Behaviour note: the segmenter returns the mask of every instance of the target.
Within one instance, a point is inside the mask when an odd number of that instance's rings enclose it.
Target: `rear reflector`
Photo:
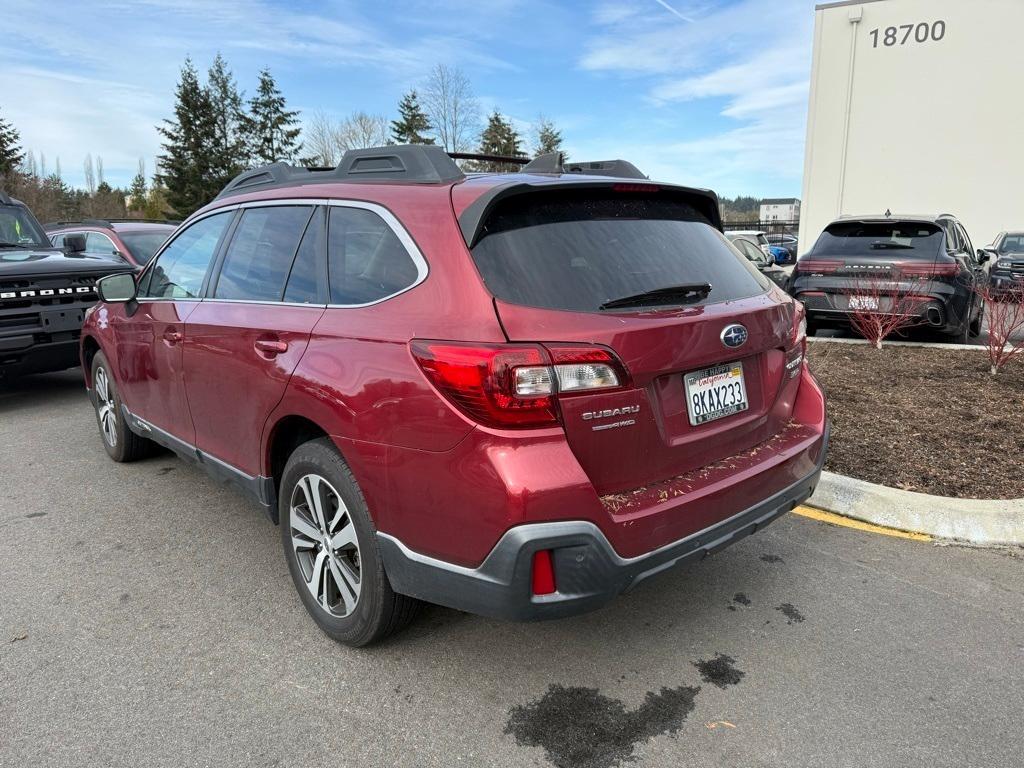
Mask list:
[[[539,550],[533,555],[532,572],[532,591],[534,595],[546,595],[556,593],[555,577],[551,550]]]

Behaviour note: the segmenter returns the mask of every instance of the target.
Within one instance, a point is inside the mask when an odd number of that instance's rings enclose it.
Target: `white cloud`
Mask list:
[[[791,187],[801,172],[813,21],[813,1],[801,0],[784,5],[777,0],[746,0],[718,7],[684,8],[681,3],[671,3],[671,15],[653,4],[664,5],[660,0],[646,0],[601,8],[594,15],[595,22],[606,30],[589,41],[579,65],[585,70],[615,74],[642,82],[652,103],[663,107],[716,98],[720,115],[736,124],[695,139],[667,144],[647,154],[651,159],[650,168],[677,177],[684,171],[689,183],[700,182],[740,192],[756,178],[775,178]]]

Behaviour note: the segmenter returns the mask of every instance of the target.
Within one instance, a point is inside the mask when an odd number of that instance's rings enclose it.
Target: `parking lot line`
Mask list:
[[[812,519],[831,524],[877,534],[923,542],[930,542],[934,540],[932,536],[920,533],[909,532],[868,523],[832,513],[806,506],[800,506],[793,510],[795,514]]]

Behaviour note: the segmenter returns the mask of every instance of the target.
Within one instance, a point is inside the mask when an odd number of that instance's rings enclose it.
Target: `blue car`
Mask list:
[[[787,249],[780,246],[771,245],[769,248],[771,254],[774,259],[776,264],[787,264],[791,259],[790,253]]]

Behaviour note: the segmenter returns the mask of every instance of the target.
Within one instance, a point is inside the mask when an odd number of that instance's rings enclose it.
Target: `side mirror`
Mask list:
[[[134,275],[130,273],[110,275],[102,278],[96,284],[99,297],[104,303],[126,303],[134,300],[136,296],[136,285]]]
[[[989,261],[991,257],[990,252],[980,247],[977,251],[977,258],[979,263],[983,264]]]
[[[70,234],[65,236],[63,243],[65,250],[69,253],[83,253],[86,249],[86,240],[85,235],[79,234]]]

